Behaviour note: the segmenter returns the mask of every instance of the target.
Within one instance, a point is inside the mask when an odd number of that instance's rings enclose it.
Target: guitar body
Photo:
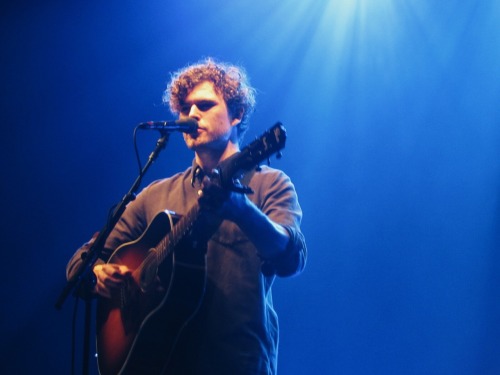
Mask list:
[[[202,250],[182,247],[182,251],[176,249],[159,266],[156,279],[147,290],[142,290],[141,274],[142,268],[153,257],[152,250],[171,228],[172,218],[167,210],[157,215],[140,238],[135,241],[124,244],[118,248],[109,259],[109,263],[127,265],[133,272],[132,279],[110,298],[100,298],[97,307],[97,345],[99,370],[102,375],[121,374],[160,374],[166,366],[183,329],[199,308],[205,288],[205,255]]]

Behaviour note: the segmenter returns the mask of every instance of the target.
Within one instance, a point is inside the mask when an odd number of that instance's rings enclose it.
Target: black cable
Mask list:
[[[72,330],[71,337],[71,369],[70,373],[71,375],[75,375],[75,361],[76,353],[76,325],[77,319],[78,303],[80,298],[77,295],[75,298],[75,302],[73,310]]]

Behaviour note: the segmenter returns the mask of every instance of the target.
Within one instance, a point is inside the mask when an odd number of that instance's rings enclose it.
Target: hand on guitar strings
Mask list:
[[[109,263],[107,264],[99,264],[93,267],[93,271],[96,276],[96,284],[94,290],[97,294],[103,297],[110,298],[113,290],[122,286],[126,281],[132,277],[132,271],[128,267],[124,265],[114,264]]]
[[[115,291],[120,288],[126,286],[126,283],[130,282],[137,287],[137,282],[134,278],[134,271],[125,265],[119,264],[108,263],[106,264],[99,264],[93,267],[93,271],[96,277],[96,284],[94,288],[94,293],[95,293],[102,297],[108,298],[112,298]],[[161,282],[160,278],[157,275],[156,278],[152,284],[148,291],[153,291],[156,293],[161,293],[165,292],[165,289]]]

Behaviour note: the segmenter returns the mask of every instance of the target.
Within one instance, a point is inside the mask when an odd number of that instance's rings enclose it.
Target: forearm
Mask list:
[[[244,204],[230,219],[234,221],[256,247],[258,254],[262,260],[262,272],[266,275],[290,276],[301,272],[305,265],[307,252],[303,235],[294,225],[283,225],[275,222],[265,214],[253,203],[245,197]]]
[[[73,255],[66,267],[66,276],[68,280],[72,278],[79,270],[82,265],[83,261],[98,235],[97,231],[89,241],[81,246]],[[105,262],[101,259],[97,259],[97,264],[101,264]]]
[[[254,245],[262,258],[269,259],[278,257],[284,253],[288,245],[290,238],[288,231],[281,225],[274,222],[256,207],[248,198],[244,197],[245,202],[238,214],[234,215],[233,220],[245,234]]]

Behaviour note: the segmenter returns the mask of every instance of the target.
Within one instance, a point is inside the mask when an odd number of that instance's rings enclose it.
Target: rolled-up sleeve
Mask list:
[[[270,276],[274,274],[281,277],[292,276],[301,273],[305,267],[307,255],[307,250],[304,237],[302,233],[294,228],[289,226],[283,226],[288,231],[290,238],[286,249],[284,253],[277,257],[269,259],[263,259],[262,267],[262,271],[266,276]]]
[[[99,233],[97,231],[92,237],[89,241],[85,243],[79,248],[77,250],[73,255],[68,263],[66,267],[66,276],[68,280],[72,278],[77,272],[81,266],[84,258],[95,241]],[[98,258],[95,264],[100,264],[104,263],[104,259]],[[108,255],[106,254],[101,254],[101,257]]]
[[[289,177],[284,172],[271,168],[263,167],[261,171],[256,173],[250,185],[257,192],[256,197],[251,198],[272,221],[282,226],[286,229],[289,235],[289,241],[285,251],[276,257],[270,258],[262,258],[262,272],[267,276],[274,274],[281,277],[291,276],[301,273],[305,267],[307,256],[307,249],[304,236],[301,231],[300,226],[302,218],[302,211],[300,206],[295,188]]]

